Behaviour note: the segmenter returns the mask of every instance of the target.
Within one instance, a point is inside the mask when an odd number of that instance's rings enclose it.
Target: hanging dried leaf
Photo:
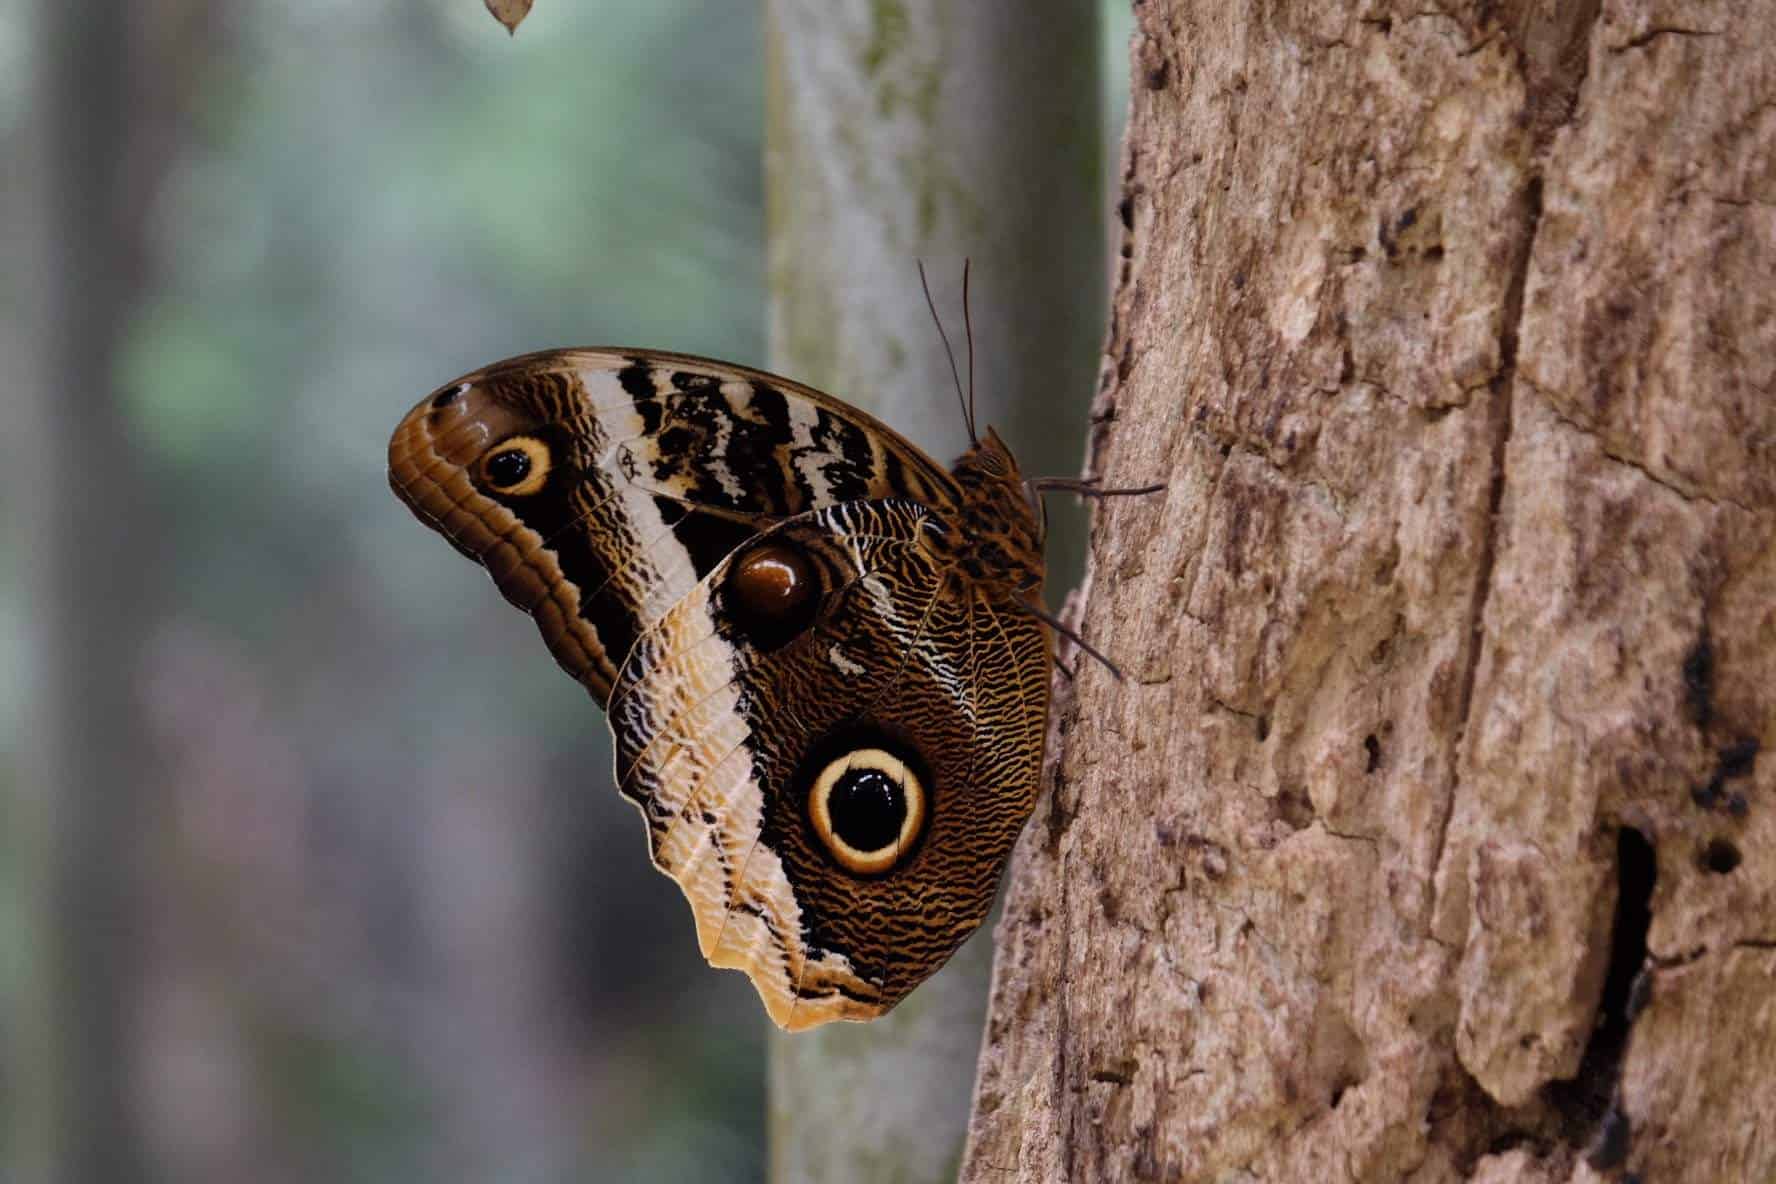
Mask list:
[[[533,0],[484,0],[487,10],[513,34],[532,8]]]

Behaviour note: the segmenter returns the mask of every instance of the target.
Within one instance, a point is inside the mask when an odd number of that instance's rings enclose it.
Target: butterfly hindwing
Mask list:
[[[936,512],[909,501],[848,502],[791,518],[744,544],[639,638],[609,702],[620,789],[642,808],[655,864],[679,883],[692,907],[703,953],[713,964],[745,970],[777,1023],[793,1029],[881,1014],[942,963],[985,917],[1006,857],[1034,801],[1046,722],[1049,651],[1042,625],[1028,614],[978,595],[947,566],[940,538],[950,528]],[[787,632],[760,626],[747,604],[746,566],[758,554],[795,565],[818,589]]]
[[[506,597],[533,616],[556,658],[602,703],[633,641],[738,545],[775,522],[834,503],[862,498],[905,497],[931,505],[951,505],[956,495],[951,478],[883,424],[827,395],[762,372],[688,356],[640,351],[562,350],[510,359],[448,384],[412,410],[390,440],[390,482],[403,501],[489,570]]]

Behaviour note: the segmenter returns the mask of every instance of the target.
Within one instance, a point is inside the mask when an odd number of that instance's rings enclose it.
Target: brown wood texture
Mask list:
[[[1145,1],[1139,13],[1122,209],[1125,237],[1092,459],[1114,485],[1168,479],[1168,496],[1106,505],[1096,522],[1084,634],[1126,665],[1125,684],[1088,664],[1057,711],[1049,789],[1013,863],[964,1180],[1766,1181],[1776,1172],[1776,404],[1776,2],[1405,5]]]

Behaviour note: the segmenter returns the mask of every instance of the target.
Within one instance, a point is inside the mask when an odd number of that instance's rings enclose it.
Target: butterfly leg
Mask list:
[[[1166,484],[1158,483],[1137,487],[1102,488],[1099,483],[1102,479],[1094,476],[1086,478],[1046,477],[1032,479],[1030,485],[1037,493],[1060,492],[1070,492],[1082,497],[1101,498],[1117,496],[1141,496],[1163,491],[1167,488]]]

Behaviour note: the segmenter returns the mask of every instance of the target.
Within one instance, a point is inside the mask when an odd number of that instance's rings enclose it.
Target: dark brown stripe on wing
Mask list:
[[[755,525],[686,505],[668,498],[656,497],[655,502],[664,523],[671,527],[674,537],[686,548],[698,579],[702,579],[733,551],[757,533]]]

